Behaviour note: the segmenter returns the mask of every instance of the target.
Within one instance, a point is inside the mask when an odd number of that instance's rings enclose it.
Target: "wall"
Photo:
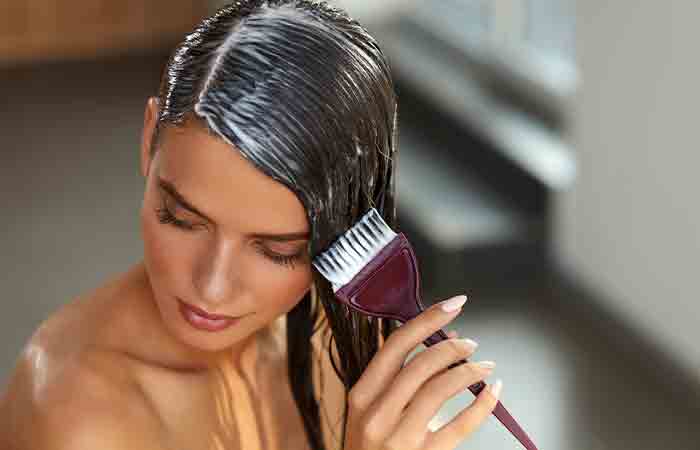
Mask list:
[[[555,234],[554,256],[570,275],[597,294],[607,309],[646,335],[663,351],[667,352],[700,382],[700,299],[698,293],[700,246],[700,209],[698,205],[700,158],[698,147],[698,81],[700,77],[700,61],[696,50],[700,32],[697,20],[700,15],[700,3],[682,1],[654,2],[616,2],[589,0],[577,4],[577,55],[583,83],[574,102],[571,139],[578,152],[579,178],[572,189],[557,196],[553,229]]]

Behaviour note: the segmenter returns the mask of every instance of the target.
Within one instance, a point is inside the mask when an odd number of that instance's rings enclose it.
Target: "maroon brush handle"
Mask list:
[[[425,308],[421,303],[419,291],[419,271],[413,250],[403,233],[400,233],[347,284],[335,293],[338,298],[350,307],[368,315],[397,320],[404,323],[420,314]],[[527,450],[537,450],[536,446],[499,400],[493,412],[497,418]],[[423,341],[427,347],[449,338],[443,330],[439,330]],[[476,397],[487,385],[483,380],[468,387]],[[452,368],[468,362],[464,359],[448,366]]]

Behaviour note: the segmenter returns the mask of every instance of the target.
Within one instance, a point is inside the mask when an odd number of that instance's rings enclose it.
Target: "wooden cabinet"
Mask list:
[[[30,61],[91,57],[101,54],[171,45],[180,41],[207,13],[208,2],[204,0],[0,0],[0,64],[7,65]]]

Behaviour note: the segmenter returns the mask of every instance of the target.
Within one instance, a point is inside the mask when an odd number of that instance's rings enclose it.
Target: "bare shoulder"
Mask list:
[[[66,379],[55,386],[41,405],[35,410],[37,429],[35,433],[38,445],[31,445],[32,449],[60,450],[99,449],[158,449],[162,448],[157,420],[136,392],[116,384],[103,375],[88,368],[77,368],[66,372]]]
[[[34,336],[21,354],[0,400],[0,447],[25,450],[134,449],[161,449],[159,420],[137,388],[125,382],[126,377],[115,375],[116,363],[108,354],[86,353],[69,358],[54,354]]]

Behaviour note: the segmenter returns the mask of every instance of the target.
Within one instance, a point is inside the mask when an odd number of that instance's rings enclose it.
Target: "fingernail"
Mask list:
[[[495,362],[491,361],[480,361],[476,363],[475,364],[475,365],[483,369],[491,369],[495,368],[496,364]]]
[[[463,306],[467,300],[467,295],[460,295],[441,302],[441,308],[446,312],[453,312],[457,310]]]
[[[497,399],[499,398],[501,392],[502,386],[502,381],[503,380],[499,379],[489,386],[489,390],[492,395]]]
[[[458,341],[458,342],[466,347],[468,351],[472,351],[476,349],[477,348],[479,344],[475,341],[471,339],[467,338],[461,338],[456,340]]]

